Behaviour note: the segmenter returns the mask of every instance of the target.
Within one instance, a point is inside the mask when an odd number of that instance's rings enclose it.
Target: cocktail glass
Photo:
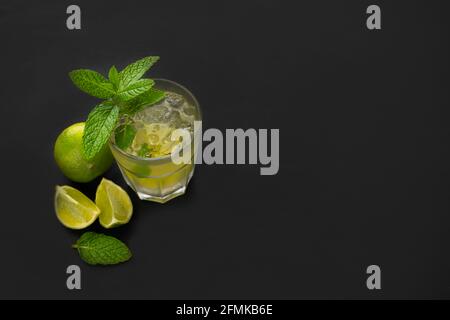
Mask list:
[[[129,119],[135,131],[135,135],[132,144],[124,151],[117,145],[114,133],[109,142],[111,151],[126,182],[137,194],[140,199],[164,203],[185,193],[188,184],[194,173],[194,121],[201,121],[201,113],[199,105],[196,99],[188,89],[172,81],[163,79],[155,79],[155,88],[166,92],[166,98],[157,104],[151,105],[143,109]],[[175,164],[170,154],[175,142],[171,141],[171,132],[176,129],[185,129],[189,131],[192,137],[191,142],[192,158],[190,163]],[[116,127],[115,132],[123,129],[123,123]]]

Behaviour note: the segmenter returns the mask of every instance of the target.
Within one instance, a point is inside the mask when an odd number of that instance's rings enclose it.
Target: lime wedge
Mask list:
[[[133,208],[132,203],[127,193],[122,188],[111,181],[103,178],[97,189],[95,201],[101,212],[99,218],[100,224],[106,228],[113,228],[128,223],[132,216]]]
[[[73,229],[82,229],[92,224],[100,214],[100,209],[91,200],[78,190],[69,186],[56,186],[56,191],[54,201],[55,210],[58,219],[65,227]]]

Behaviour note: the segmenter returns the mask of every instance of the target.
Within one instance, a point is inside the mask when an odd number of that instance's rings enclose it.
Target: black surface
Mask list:
[[[377,1],[382,10],[382,30],[371,32],[365,27],[366,9],[373,1],[140,1],[76,1],[82,8],[82,31],[68,31],[65,26],[67,1],[3,1],[0,5],[1,108],[3,117],[0,144],[2,152],[0,298],[429,298],[450,298],[450,224],[449,35],[448,4],[444,1]],[[69,184],[53,162],[53,142],[63,128],[84,118],[97,100],[77,91],[66,75],[72,69],[84,67],[105,72],[112,63],[120,67],[149,54],[163,57],[149,75],[174,80],[190,88],[202,105],[205,128],[280,128],[280,170],[277,176],[260,176],[258,166],[199,166],[187,194],[164,205],[140,202],[134,194],[135,216],[130,224],[111,232],[128,243],[135,254],[132,262],[107,268],[85,266],[70,246],[81,233],[64,229],[54,217],[53,200],[55,184]],[[382,291],[367,291],[365,270],[370,263],[382,266]],[[66,290],[66,266],[78,263],[82,269],[82,291]],[[105,176],[125,185],[115,166]],[[98,180],[79,188],[93,197]]]

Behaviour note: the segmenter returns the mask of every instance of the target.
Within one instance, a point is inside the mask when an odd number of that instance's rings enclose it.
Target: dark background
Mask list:
[[[64,1],[3,1],[0,5],[0,88],[2,119],[0,144],[2,177],[0,212],[0,298],[343,298],[450,298],[450,222],[449,35],[448,1],[339,1],[333,0],[283,1],[274,0],[240,1]],[[72,184],[93,197],[98,180],[86,185],[73,184],[60,173],[53,160],[53,143],[62,129],[75,122],[82,121],[97,100],[75,89],[66,74],[74,68],[89,68],[104,72],[113,64],[120,68],[144,55],[162,56],[149,75],[171,79],[187,86],[201,102],[205,128],[280,128],[280,170],[277,176],[260,176],[258,165],[198,166],[186,195],[164,205],[142,202],[127,187],[136,208],[131,223],[109,233],[127,242],[135,255],[129,263],[112,267],[92,267],[84,264],[70,247],[82,233],[65,229],[54,216],[53,202],[55,184]],[[382,31],[369,31],[366,27],[366,7],[372,3],[382,6]],[[66,287],[66,266],[77,263],[82,269],[82,291],[69,291]],[[366,287],[366,267],[374,263],[382,269],[382,291],[369,291]],[[79,4],[82,11],[82,31],[66,30],[67,5]],[[125,186],[116,166],[105,176]],[[102,230],[96,223],[92,230]]]

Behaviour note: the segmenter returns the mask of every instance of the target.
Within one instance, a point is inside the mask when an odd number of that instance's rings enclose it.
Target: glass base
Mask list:
[[[195,167],[191,170],[187,177],[187,181],[178,188],[167,193],[162,194],[161,192],[154,192],[153,194],[150,192],[143,192],[148,191],[143,188],[139,189],[131,182],[126,174],[123,169],[119,166],[119,168],[122,173],[124,179],[128,186],[133,189],[141,200],[150,201],[161,203],[165,203],[181,195],[185,194],[188,185],[193,176]]]
[[[146,194],[147,193],[136,192],[138,196],[141,200],[152,201],[160,203],[165,203],[174,198],[180,196],[184,194],[186,190],[186,186],[184,186],[164,196],[157,196]]]

